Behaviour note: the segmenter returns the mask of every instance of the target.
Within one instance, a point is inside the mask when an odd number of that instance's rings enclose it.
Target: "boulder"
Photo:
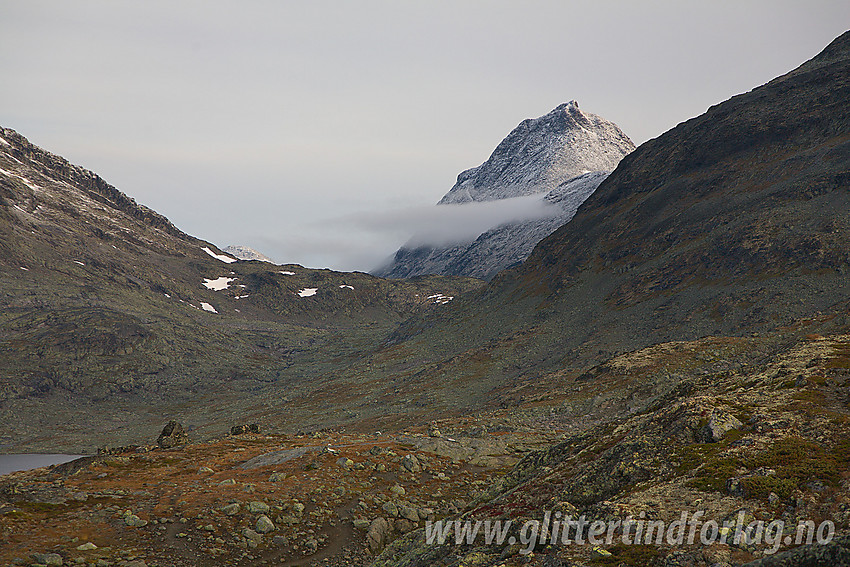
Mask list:
[[[421,465],[417,457],[411,454],[407,454],[402,460],[402,466],[408,471],[412,473],[417,473],[421,472]]]
[[[267,513],[270,509],[268,505],[262,502],[256,501],[252,501],[247,505],[248,512],[254,514]]]
[[[248,433],[260,434],[260,430],[259,425],[255,423],[249,424],[235,426],[231,427],[230,434],[235,436]]]
[[[160,448],[167,449],[177,447],[188,443],[188,436],[180,423],[175,420],[171,420],[166,424],[158,438],[157,442]]]
[[[275,527],[271,520],[265,515],[261,515],[257,520],[255,527],[255,530],[259,533],[263,534],[268,533],[275,530]]]
[[[712,415],[708,422],[699,432],[700,441],[708,443],[721,441],[728,432],[743,426],[743,423],[737,418],[729,413],[716,411]]]
[[[386,539],[390,531],[390,526],[386,519],[382,518],[376,518],[371,524],[366,536],[367,544],[368,548],[373,552],[379,551],[386,541]]]

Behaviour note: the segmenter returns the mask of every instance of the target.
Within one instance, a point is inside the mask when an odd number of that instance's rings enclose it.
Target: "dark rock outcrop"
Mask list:
[[[157,440],[159,447],[163,449],[168,449],[177,447],[188,443],[188,435],[184,430],[181,424],[175,420],[170,420],[163,429]]]

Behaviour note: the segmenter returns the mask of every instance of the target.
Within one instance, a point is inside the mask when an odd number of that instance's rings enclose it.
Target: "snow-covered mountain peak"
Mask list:
[[[541,117],[523,120],[496,148],[487,161],[475,168],[469,169],[460,174],[454,187],[441,199],[440,204],[448,204],[503,199],[550,191],[564,181],[591,171],[612,171],[622,157],[634,149],[634,144],[614,123],[594,114],[582,112],[574,99],[560,105]]]

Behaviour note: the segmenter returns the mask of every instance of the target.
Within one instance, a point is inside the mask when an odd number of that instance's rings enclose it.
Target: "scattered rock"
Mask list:
[[[188,436],[185,432],[181,424],[175,420],[171,420],[166,424],[158,438],[157,442],[160,448],[167,449],[177,447],[188,443]]]
[[[409,506],[403,505],[398,507],[398,515],[414,523],[419,522],[420,518],[417,510]]]
[[[45,565],[49,567],[61,567],[63,563],[61,555],[54,553],[37,553],[32,555],[34,562],[41,565]]]
[[[383,503],[382,509],[388,514],[393,517],[398,516],[399,510],[396,504],[390,501]]]
[[[715,410],[708,422],[699,432],[700,440],[704,442],[718,442],[730,431],[742,427],[743,423],[736,417],[728,413]]]
[[[126,526],[131,527],[143,527],[149,523],[138,516],[134,514],[128,514],[124,516],[124,522]]]
[[[286,479],[287,476],[286,473],[278,472],[276,472],[271,474],[269,478],[269,482],[280,482]]]
[[[406,490],[401,486],[397,484],[396,484],[390,488],[390,492],[395,495],[398,496],[404,496],[406,492]]]
[[[256,501],[252,501],[247,505],[247,509],[249,513],[254,514],[263,514],[269,512],[270,507],[266,504],[262,502]]]
[[[407,454],[402,460],[402,466],[408,471],[412,473],[417,473],[421,472],[421,465],[417,457],[411,454]]]
[[[342,457],[337,460],[337,465],[345,469],[350,469],[354,466],[354,462],[352,460],[345,457]]]
[[[384,544],[389,533],[390,529],[389,523],[383,518],[376,518],[371,524],[366,536],[368,548],[373,552],[377,552]]]
[[[315,553],[318,548],[318,541],[314,538],[310,537],[304,544],[306,552],[309,554]]]
[[[370,527],[371,522],[369,520],[361,518],[353,519],[353,524],[355,528],[360,530],[364,530]]]
[[[275,527],[271,520],[265,515],[261,515],[257,520],[255,528],[257,532],[262,533],[260,534],[268,533],[275,530]]]
[[[94,543],[88,542],[75,547],[79,551],[84,551],[93,550],[97,549],[97,547]]]
[[[226,505],[220,509],[222,513],[228,516],[232,516],[237,514],[241,511],[241,507],[239,503],[231,503]]]
[[[256,531],[246,527],[241,532],[242,536],[256,544],[262,543],[263,536]]]
[[[204,466],[200,468],[198,472],[201,474],[214,474],[214,470],[209,467],[205,466]]]
[[[230,434],[235,436],[248,433],[252,433],[259,434],[260,430],[259,425],[255,423],[251,424],[241,425],[231,427]]]

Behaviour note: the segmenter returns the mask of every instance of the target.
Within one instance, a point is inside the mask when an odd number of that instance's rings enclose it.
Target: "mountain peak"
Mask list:
[[[615,124],[599,116],[581,111],[577,101],[572,100],[561,104],[541,117],[523,120],[497,147],[486,162],[477,167],[462,172],[451,190],[441,199],[440,204],[451,204],[478,201],[488,201],[548,192],[564,181],[591,171],[612,171],[623,156],[634,150],[634,144]]]

